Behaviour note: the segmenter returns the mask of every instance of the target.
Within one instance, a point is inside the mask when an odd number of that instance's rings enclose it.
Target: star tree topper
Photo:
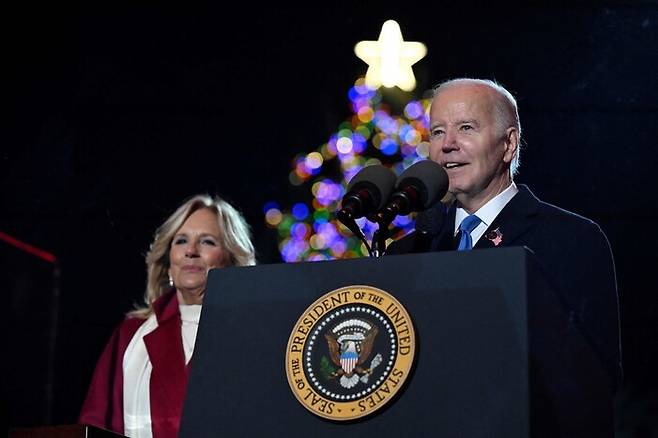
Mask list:
[[[411,66],[424,57],[427,52],[426,46],[420,42],[412,42],[403,40],[399,24],[393,20],[388,20],[383,24],[378,41],[361,41],[355,45],[355,54],[369,65],[366,75],[366,84],[374,88],[378,88],[382,85],[389,87],[397,86],[404,91],[411,91],[416,87],[416,81]]]

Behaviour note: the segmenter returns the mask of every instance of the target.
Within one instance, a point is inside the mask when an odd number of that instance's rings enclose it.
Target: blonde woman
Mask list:
[[[243,217],[227,201],[206,195],[196,195],[184,202],[157,230],[146,259],[148,275],[144,306],[131,311],[113,333],[97,364],[79,419],[79,423],[93,425],[132,437],[177,437],[201,308],[205,292],[208,270],[215,268],[255,265],[255,253],[250,237],[250,229]]]

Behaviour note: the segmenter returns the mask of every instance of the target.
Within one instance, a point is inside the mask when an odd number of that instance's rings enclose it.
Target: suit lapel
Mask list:
[[[538,200],[525,185],[519,185],[519,191],[508,203],[501,211],[476,244],[474,248],[480,249],[485,248],[492,248],[498,246],[514,246],[516,240],[525,233],[532,223],[529,219],[537,214],[539,204]]]
[[[186,366],[181,336],[181,322],[176,294],[172,293],[169,297],[165,296],[154,303],[155,311],[158,321],[158,327],[143,338],[153,367],[151,375],[150,388],[150,402],[153,432],[155,437],[162,436],[173,429],[177,430],[181,416],[183,403],[186,391],[188,376],[188,370]]]

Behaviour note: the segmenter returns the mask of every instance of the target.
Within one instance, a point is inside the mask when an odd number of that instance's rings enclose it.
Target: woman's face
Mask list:
[[[186,304],[201,304],[206,287],[207,275],[210,269],[225,266],[226,254],[221,243],[221,235],[216,213],[206,208],[201,208],[190,215],[176,233],[172,241],[170,251],[170,263],[169,274],[177,291],[179,302]]]

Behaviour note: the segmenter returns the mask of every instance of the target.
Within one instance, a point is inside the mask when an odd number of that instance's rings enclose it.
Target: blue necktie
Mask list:
[[[472,239],[470,233],[480,224],[481,220],[480,218],[473,214],[471,214],[464,219],[461,223],[459,227],[461,233],[461,237],[457,251],[471,250],[473,246]]]

